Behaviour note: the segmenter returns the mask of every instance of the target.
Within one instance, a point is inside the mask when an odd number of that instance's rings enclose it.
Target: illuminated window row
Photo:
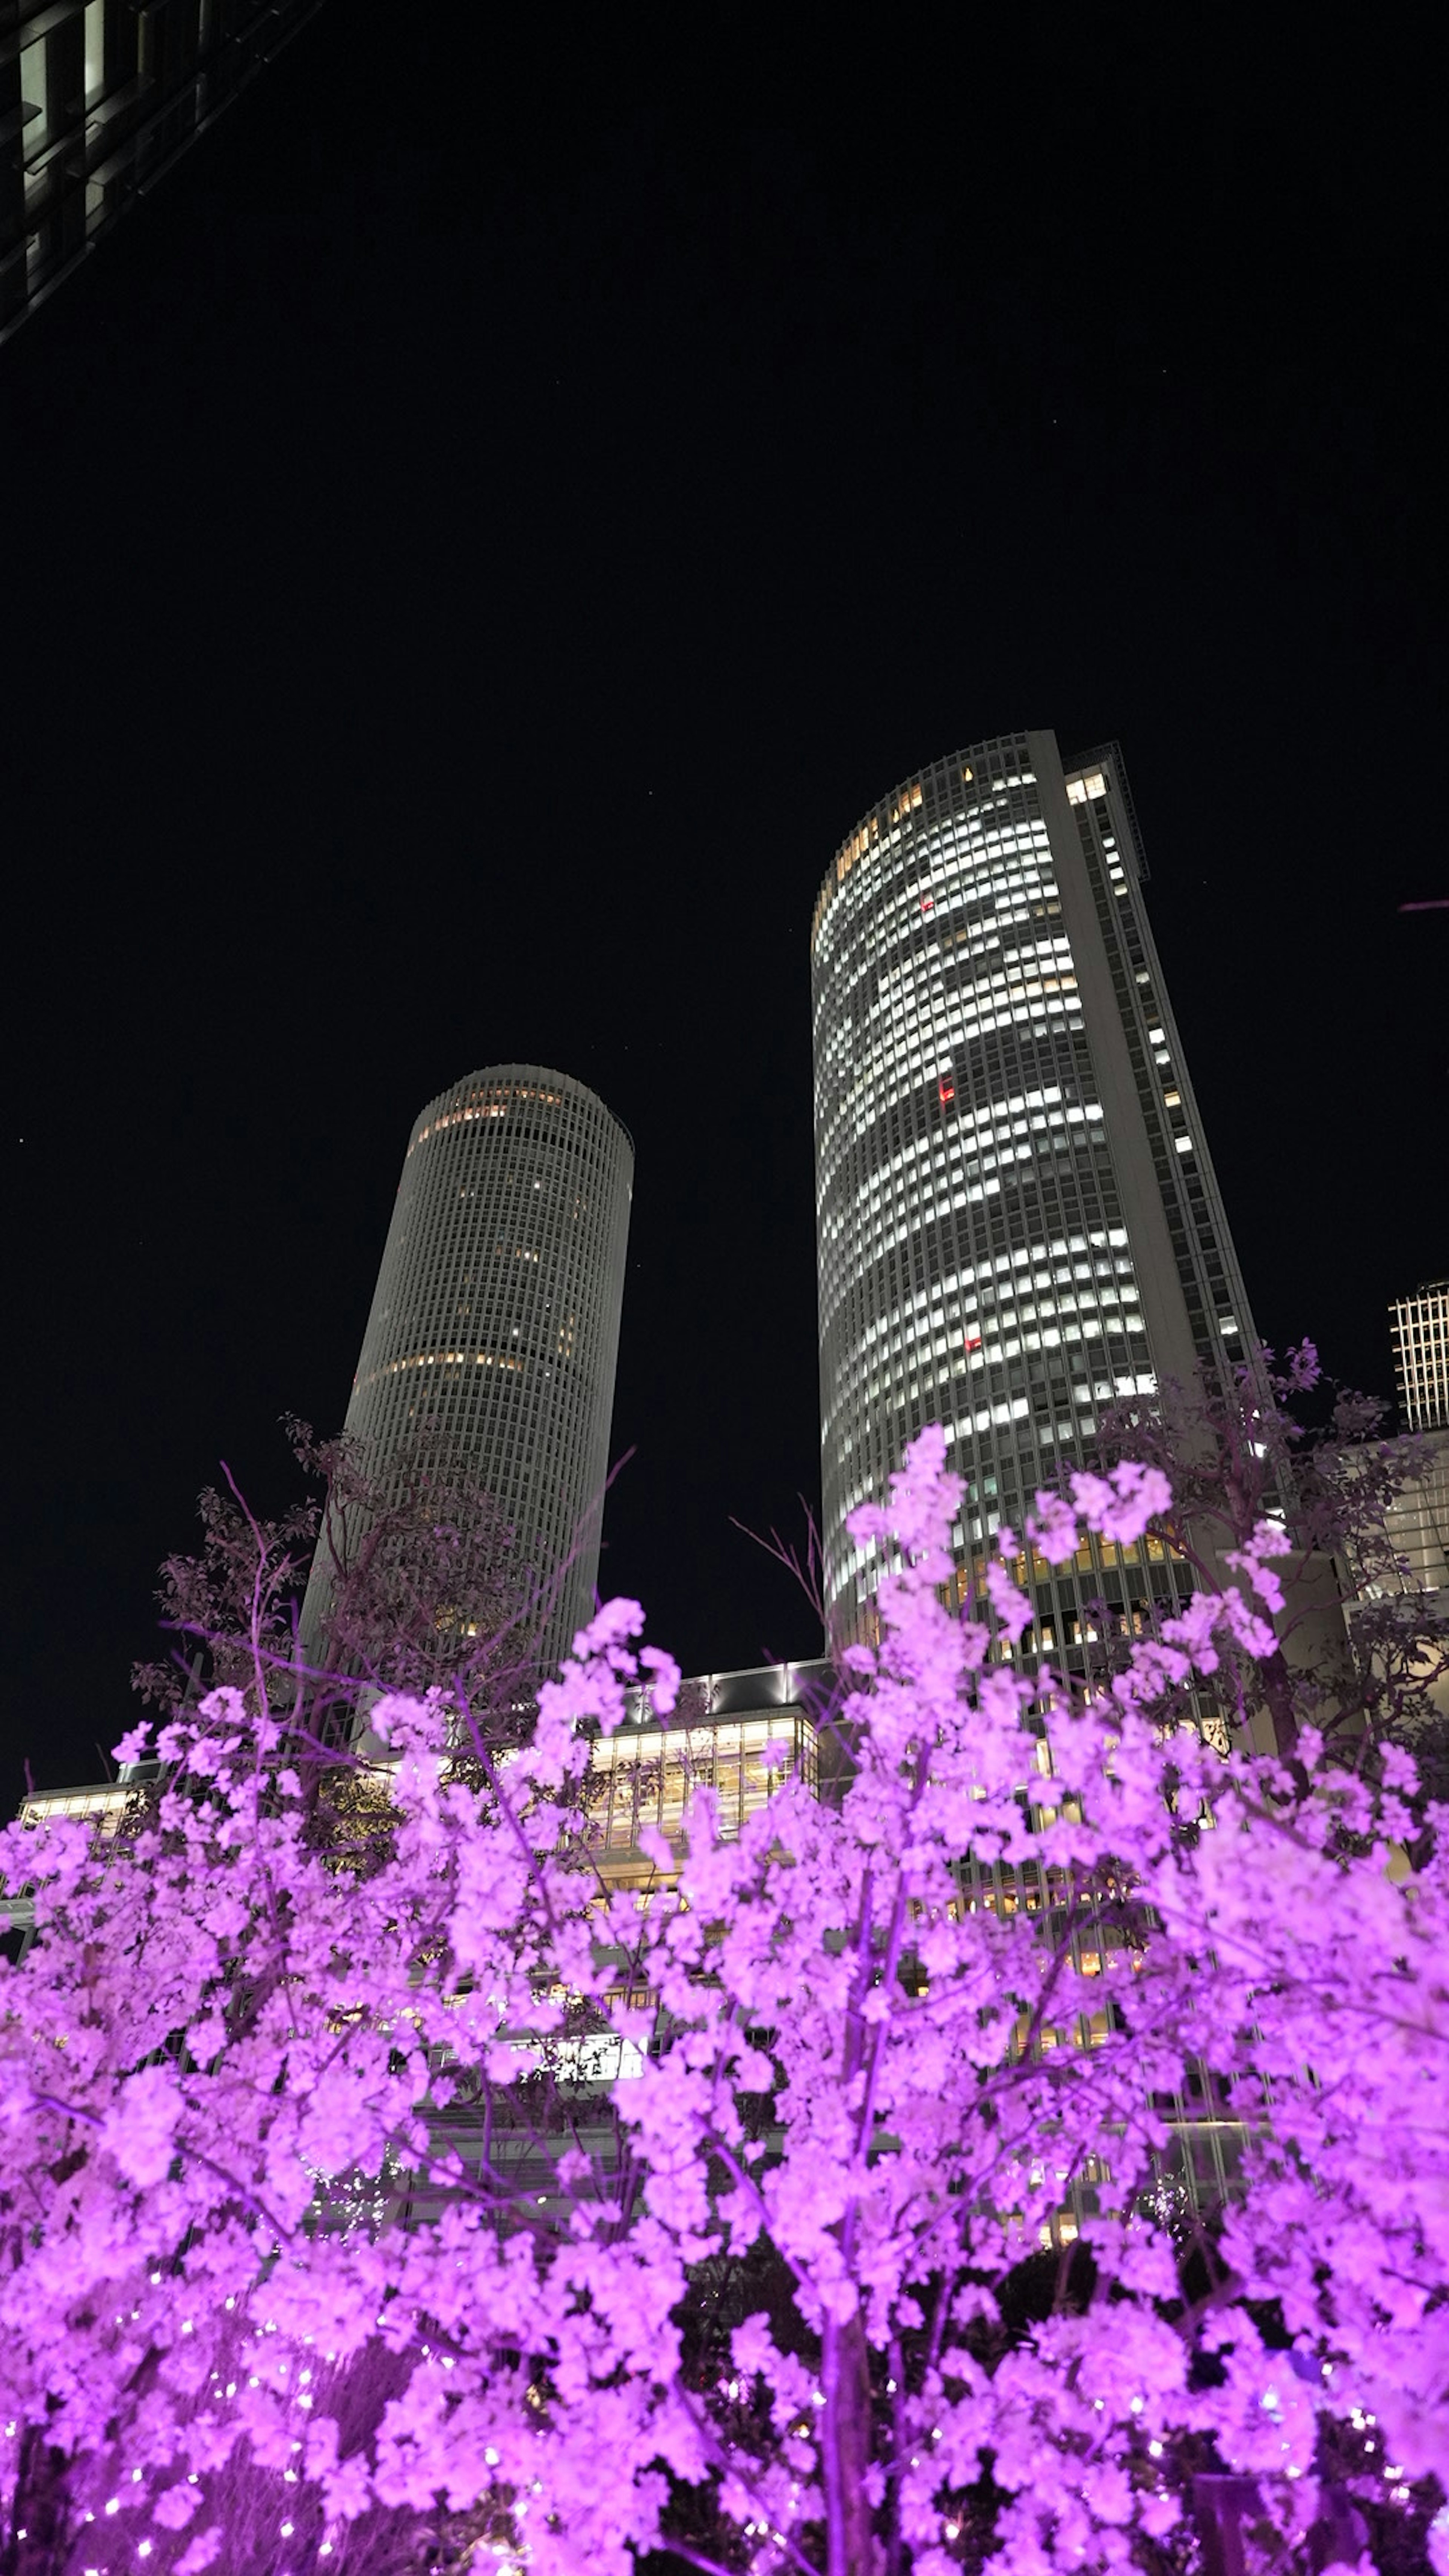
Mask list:
[[[999,1001],[977,1014],[957,1016],[942,1034],[942,1043],[953,1050],[967,1045],[974,1039],[1008,1029],[1022,1028],[1049,1035],[1051,1019],[1060,1018],[1069,1029],[1080,1029],[1081,1023],[1074,977],[1060,978],[1061,990],[1052,993],[1049,982],[1035,980],[1018,986],[1008,1005]],[[857,1139],[872,1124],[890,1085],[885,1070],[860,1079],[844,1103],[840,1118],[850,1115]],[[925,1075],[935,1049],[920,1048],[918,1068]],[[898,1073],[902,1068],[898,1062],[893,1070]]]
[[[564,1095],[559,1092],[530,1085],[512,1085],[492,1089],[471,1091],[463,1101],[452,1100],[446,1109],[437,1112],[417,1130],[408,1149],[409,1154],[431,1136],[480,1119],[499,1119],[507,1116],[514,1107],[524,1103],[551,1108],[564,1106]]]
[[[422,1367],[446,1367],[475,1365],[517,1372],[525,1368],[526,1362],[519,1356],[486,1351],[453,1351],[411,1354],[393,1359],[368,1374],[360,1383],[371,1387],[381,1379]]]
[[[837,1228],[827,1224],[822,1230],[822,1240],[830,1244],[837,1232],[842,1238],[839,1256],[859,1270],[914,1233],[948,1215],[1000,1195],[1003,1185],[995,1164],[1034,1164],[1045,1151],[1066,1153],[1071,1149],[1064,1118],[1051,1122],[1061,1132],[1041,1141],[1008,1148],[982,1162],[963,1162],[960,1172],[945,1172],[930,1184],[934,1196],[900,1192],[892,1205],[881,1208],[867,1223]],[[984,1171],[994,1176],[972,1180],[968,1174]],[[1101,1110],[1078,1113],[1085,1118],[1101,1117]],[[897,1206],[906,1209],[904,1216],[896,1214]]]
[[[868,1418],[861,1405],[861,1392],[869,1409],[904,1392],[925,1399],[956,1383],[965,1375],[1025,1354],[1080,1353],[1085,1365],[1091,1362],[1088,1342],[1115,1340],[1125,1348],[1124,1337],[1145,1335],[1146,1326],[1141,1314],[1124,1310],[1118,1318],[1083,1315],[1079,1321],[1038,1331],[1014,1329],[1005,1337],[975,1350],[968,1345],[964,1357],[953,1349],[940,1354],[918,1351],[895,1362],[857,1395],[854,1411],[858,1424]]]
[[[924,1012],[949,1013],[972,1006],[973,996],[988,986],[995,988],[1052,971],[1066,975],[1073,965],[1068,940],[1057,933],[1010,943],[998,929],[950,959],[933,949],[888,972],[884,967],[877,978],[879,998],[856,1027],[857,1046],[861,1031],[892,1021],[907,1023],[914,1037]],[[966,971],[973,956],[980,961],[975,973]]]
[[[609,1855],[636,1854],[641,1829],[648,1825],[676,1842],[681,1836],[685,1807],[696,1792],[708,1788],[716,1799],[720,1838],[735,1839],[749,1818],[763,1806],[785,1770],[797,1770],[813,1789],[816,1775],[815,1727],[796,1708],[688,1728],[630,1727],[592,1745],[586,1790],[601,1848]]]
[[[971,1345],[978,1337],[984,1349],[987,1329],[999,1337],[1021,1332],[1028,1318],[1036,1322],[1049,1301],[1057,1312],[1099,1314],[1105,1305],[1134,1306],[1140,1301],[1124,1228],[1090,1237],[1058,1238],[974,1268],[968,1265],[948,1275],[928,1294],[918,1290],[907,1312],[895,1306],[867,1327],[856,1350],[842,1364],[826,1419],[827,1432],[867,1418],[877,1397],[917,1372],[962,1351],[975,1365]],[[998,1356],[1015,1356],[1019,1345],[1009,1341]]]
[[[939,1340],[894,1344],[872,1367],[871,1381],[859,1380],[867,1398],[888,1382],[893,1370],[885,1364],[891,1352],[897,1354],[894,1373],[915,1368],[932,1359],[949,1360],[957,1371],[1015,1355],[1017,1344],[1006,1337],[1018,1334],[1029,1348],[1056,1348],[1061,1342],[1116,1330],[1139,1332],[1144,1329],[1139,1307],[1140,1292],[1135,1283],[1125,1282],[1119,1287],[1104,1285],[1091,1290],[1064,1291],[988,1315],[966,1297],[951,1321],[962,1329]],[[1006,1338],[1006,1350],[987,1344],[987,1333],[993,1333],[998,1346]],[[1029,1329],[1036,1324],[1047,1328],[1038,1334]],[[1057,1327],[1064,1318],[1066,1333]]]
[[[998,1132],[1002,1138],[1027,1132],[1029,1124],[1039,1127],[1049,1120],[1068,1116],[1075,1122],[1102,1114],[1094,1105],[1062,1111],[1062,1086],[1052,1085],[985,1101],[972,1110],[962,1104],[953,1115],[952,1130],[978,1129],[977,1143],[990,1142]],[[960,1154],[960,1142],[947,1149],[941,1131],[914,1139],[858,1184],[855,1194],[857,1204],[863,1206],[869,1193],[892,1184],[899,1176],[920,1180],[925,1176],[911,1167],[949,1151]],[[823,1191],[817,1195],[817,1207],[823,1219],[829,1192]]]
[[[886,806],[884,824],[878,811],[847,838],[836,855],[833,873],[819,897],[812,922],[811,943],[813,951],[831,910],[832,899],[843,888],[853,868],[902,838],[902,829],[924,805],[923,785],[918,780],[902,791]],[[957,813],[931,820],[930,830],[949,828],[950,823],[975,822],[984,814],[996,810],[995,800],[988,797]],[[993,782],[1000,794],[1036,786],[1035,772],[1020,767],[1005,780]],[[972,766],[963,765],[958,773],[963,784],[972,781]]]
[[[1003,1106],[998,1076],[986,1059],[958,1079],[958,1058],[951,1057],[951,1074],[958,1084],[949,1122],[934,1122],[887,1165],[879,1162],[880,1144],[887,1140],[875,1121],[864,1132],[839,1140],[837,1121],[826,1122],[817,1102],[817,1123],[819,1135],[817,1209],[823,1220],[827,1210],[841,1208],[841,1182],[847,1187],[856,1176],[897,1168],[902,1160],[945,1151],[943,1140],[986,1116],[999,1125]],[[1065,1026],[1035,1028],[1031,1033],[1037,1060],[1031,1065],[1016,1059],[1011,1067],[1023,1087],[1006,1095],[1005,1107],[1020,1123],[1012,1132],[1028,1132],[1023,1113],[1040,1111],[1063,1101],[1063,1084],[1079,1087],[1081,1076],[1071,1044],[1072,1022]],[[1056,1081],[1042,1081],[1042,1074],[1056,1074]],[[871,1136],[877,1139],[876,1154],[871,1151]]]
[[[1015,1273],[1024,1272],[1034,1277],[1049,1265],[1069,1259],[1078,1265],[1075,1275],[1084,1280],[1093,1274],[1108,1277],[1121,1273],[1128,1239],[1125,1228],[1120,1226],[1088,1236],[1080,1234],[1043,1238],[1010,1254],[1002,1254],[960,1267],[927,1292],[919,1291],[906,1308],[894,1307],[869,1329],[866,1342],[885,1331],[914,1329],[919,1318],[968,1290],[1011,1287]],[[1130,1276],[1130,1262],[1124,1268]]]
[[[919,1185],[929,1179],[925,1171],[907,1169],[930,1154],[941,1164],[995,1147],[1010,1148],[1015,1139],[1043,1134],[1053,1128],[1096,1123],[1104,1115],[1099,1103],[1063,1103],[1061,1085],[1051,1085],[971,1110],[963,1105],[954,1109],[950,1123],[864,1178],[855,1189],[854,1204],[861,1209],[898,1181],[909,1180]],[[1029,1144],[1018,1151],[1033,1151]],[[1012,1158],[1003,1149],[1003,1160]]]
[[[892,993],[903,1000],[917,997],[936,980],[944,986],[961,978],[948,976],[947,969],[963,959],[1006,948],[1011,932],[1028,929],[1033,922],[1060,918],[1059,889],[1053,875],[993,881],[990,891],[995,907],[988,912],[981,901],[943,912],[933,895],[910,894],[911,918],[890,936],[863,922],[858,964],[833,998],[833,1035],[816,1014],[815,1041],[823,1062],[845,1043],[859,1015],[853,1006],[857,990]],[[1061,946],[1060,941],[1018,941],[1009,954]]]

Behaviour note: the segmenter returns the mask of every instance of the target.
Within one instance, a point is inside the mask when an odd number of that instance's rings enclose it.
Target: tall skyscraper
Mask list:
[[[409,1142],[344,1426],[383,1475],[389,1458],[429,1423],[447,1437],[514,1526],[516,1555],[546,1584],[576,1549],[541,1638],[544,1661],[556,1661],[593,1608],[623,1293],[634,1152],[628,1133],[589,1089],[565,1075],[535,1066],[501,1065],[472,1074],[426,1105]],[[303,1637],[315,1641],[326,1596],[326,1573],[318,1561],[303,1610]]]
[[[1421,1285],[1413,1296],[1395,1301],[1390,1309],[1397,1387],[1406,1427],[1412,1430],[1449,1428],[1449,1278]]]
[[[881,1494],[907,1440],[929,1419],[946,1426],[951,1464],[968,1480],[957,1550],[963,1585],[998,1521],[1013,1523],[1059,1457],[1080,1458],[1103,1402],[1239,1359],[1252,1335],[1251,1319],[1143,904],[1145,867],[1121,757],[1112,744],[1065,770],[1052,732],[1027,732],[980,743],[920,771],[873,806],[841,844],[816,904],[812,951],[824,1529],[827,1600],[844,1633],[868,1631],[878,1566],[846,1536],[845,1516],[863,1497]],[[1062,1651],[1080,1639],[1083,1599],[1105,1596],[1128,1623],[1172,1592],[1172,1569],[1158,1554],[1086,1566],[1038,1599],[1040,1641]]]
[[[320,6],[320,0],[0,0],[0,340],[83,258],[138,194],[143,193]]]

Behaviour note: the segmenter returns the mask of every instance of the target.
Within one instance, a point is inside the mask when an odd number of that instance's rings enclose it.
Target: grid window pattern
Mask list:
[[[58,0],[0,0],[0,341],[77,264],[137,196],[145,191],[316,11],[318,0]]]
[[[19,1822],[31,1826],[62,1820],[73,1820],[92,1824],[97,1834],[105,1839],[113,1838],[136,1792],[125,1784],[99,1784],[85,1787],[28,1793],[19,1810]]]
[[[547,1585],[572,1556],[542,1636],[546,1664],[561,1655],[593,1607],[624,1281],[634,1157],[628,1133],[591,1091],[565,1075],[535,1066],[504,1065],[471,1075],[426,1106],[412,1132],[345,1423],[380,1467],[427,1424],[436,1425],[495,1498],[514,1531],[517,1556]],[[302,1620],[308,1634],[321,1608],[316,1572]]]
[[[1449,1278],[1421,1286],[1413,1296],[1395,1302],[1390,1309],[1397,1387],[1406,1426],[1412,1430],[1449,1428]]]
[[[1105,1400],[1152,1392],[1165,1365],[1145,1290],[1144,1189],[1165,1217],[1172,1267],[1157,1254],[1151,1296],[1171,1302],[1176,1345],[1211,1370],[1233,1363],[1251,1338],[1251,1322],[1143,909],[1141,844],[1117,746],[1104,746],[1068,775],[1049,731],[980,742],[897,786],[842,842],[818,899],[811,934],[825,1568],[833,1632],[870,1634],[869,1600],[882,1569],[845,1534],[846,1515],[865,1497],[881,1495],[906,1443],[927,1420],[942,1422],[968,1497],[954,1540],[963,1569],[1062,1458],[1080,1460]],[[1070,1638],[1102,1569],[1093,1569],[1055,1620]],[[1142,1124],[1107,1115],[1125,1080],[1136,1092]]]
[[[638,1847],[640,1828],[651,1825],[676,1845],[682,1843],[684,1809],[694,1792],[708,1787],[715,1795],[720,1838],[734,1840],[749,1817],[762,1807],[784,1773],[794,1771],[816,1787],[815,1729],[798,1707],[707,1719],[694,1726],[628,1726],[592,1746],[589,1783],[601,1869],[608,1877],[653,1871]]]

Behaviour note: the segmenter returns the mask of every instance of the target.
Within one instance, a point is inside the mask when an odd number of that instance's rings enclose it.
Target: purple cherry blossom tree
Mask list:
[[[1292,1759],[1216,1752],[1160,1711],[1230,1653],[1269,1656],[1284,1533],[1267,1519],[1245,1532],[1232,1570],[1089,1695],[1019,1658],[1031,1611],[1007,1570],[1020,1541],[1002,1531],[985,1622],[941,1606],[960,1487],[932,1430],[854,1532],[884,1557],[882,1646],[851,1651],[848,1786],[826,1804],[778,1749],[774,1793],[731,1842],[701,1789],[680,1851],[654,1835],[650,1886],[609,1885],[590,1828],[590,1745],[623,1725],[631,1681],[668,1712],[679,1678],[626,1601],[595,1617],[523,1743],[499,1748],[452,1686],[379,1704],[386,1810],[363,1847],[318,1826],[307,1766],[336,1758],[257,1693],[226,1685],[160,1730],[165,1793],[109,1846],[72,1822],[0,1834],[0,1875],[32,1885],[36,1938],[4,1975],[0,2051],[0,2569],[246,2573],[490,2566],[501,2576],[617,2576],[660,2547],[709,2576],[1191,2569],[1228,2529],[1240,2563],[1301,2572],[1403,2542],[1449,2572],[1443,2489],[1449,2470],[1449,1918],[1440,1809],[1406,1872],[1413,1763],[1392,1746],[1362,1776],[1300,1727]],[[1161,1473],[1128,1463],[1038,1502],[1021,1540],[1061,1563],[1089,1528],[1128,1544],[1171,1504]],[[1241,2168],[1222,2209],[1194,2209],[1171,2186],[1172,2108],[1193,2097],[1241,2140]]]
[[[1185,1385],[1169,1380],[1153,1396],[1120,1399],[1102,1412],[1098,1444],[1102,1454],[1152,1464],[1167,1477],[1173,1493],[1162,1531],[1207,1587],[1217,1586],[1264,1517],[1281,1517],[1292,1540],[1274,1649],[1266,1655],[1225,1654],[1209,1694],[1232,1726],[1264,1721],[1261,1730],[1280,1753],[1291,1754],[1305,1725],[1356,1761],[1367,1739],[1405,1744],[1414,1754],[1423,1779],[1446,1781],[1445,1685],[1449,1680],[1449,1620],[1430,1597],[1406,1587],[1395,1538],[1394,1507],[1436,1463],[1432,1436],[1386,1433],[1387,1405],[1325,1377],[1315,1346],[1307,1340],[1281,1360],[1261,1344],[1225,1374]],[[1305,1403],[1317,1407],[1317,1423],[1303,1419]]]
[[[322,1439],[299,1417],[287,1415],[282,1426],[297,1464],[321,1494],[272,1521],[258,1520],[225,1467],[226,1491],[206,1487],[197,1499],[203,1542],[196,1554],[175,1553],[163,1563],[157,1597],[164,1627],[180,1641],[170,1658],[139,1662],[131,1678],[143,1700],[173,1712],[197,1698],[196,1676],[237,1688],[248,1707],[305,1708],[312,1733],[336,1734],[364,1687],[422,1692],[434,1685],[457,1684],[478,1714],[487,1703],[499,1717],[529,1695],[536,1679],[532,1641],[544,1599],[497,1504],[444,1424],[427,1419],[412,1438],[381,1457],[346,1433]],[[298,1601],[314,1556],[326,1577],[325,1609],[310,1671],[299,1658],[295,1631]]]

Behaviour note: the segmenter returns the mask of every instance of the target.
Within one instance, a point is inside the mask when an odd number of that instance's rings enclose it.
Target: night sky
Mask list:
[[[924,761],[1002,728],[1054,725],[1067,755],[1121,739],[1152,871],[1149,906],[1260,1332],[1280,1343],[1311,1331],[1340,1375],[1392,1393],[1386,1303],[1449,1258],[1449,913],[1397,910],[1449,892],[1443,813],[1439,147],[1406,64],[1363,37],[1307,65],[1282,36],[1205,19],[1199,59],[1171,14],[1015,12],[1000,44],[905,60],[781,42],[732,13],[679,23],[677,55],[616,13],[535,13],[531,40],[490,9],[389,10],[336,0],[0,354],[0,834],[8,859],[10,1351],[0,1793],[89,1777],[132,1714],[128,1663],[153,1647],[153,1578],[223,1456],[264,1511],[294,1495],[279,1413],[340,1425],[411,1121],[431,1094],[488,1061],[536,1060],[590,1082],[633,1132],[639,1157],[617,1401],[604,1588],[637,1592],[689,1671],[817,1650],[809,1608],[730,1522],[797,1531],[818,1484],[807,935],[834,846],[869,803]]]

